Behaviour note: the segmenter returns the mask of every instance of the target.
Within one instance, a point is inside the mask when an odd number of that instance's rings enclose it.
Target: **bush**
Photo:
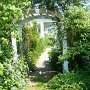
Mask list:
[[[41,53],[44,49],[46,44],[45,45],[45,41],[41,38],[40,37],[40,36],[37,30],[38,30],[39,26],[38,25],[34,20],[32,23],[33,25],[32,27],[29,23],[25,23],[25,25],[23,27],[23,49],[24,55],[28,64],[29,68],[29,70],[34,70],[32,69],[36,66],[33,64],[35,64]]]
[[[11,0],[10,1],[9,3],[9,0],[6,1],[8,2],[4,1],[6,2],[2,1],[0,1],[0,90],[21,90],[26,86],[27,82],[27,63],[24,63],[26,62],[22,59],[20,59],[16,61],[13,60],[13,49],[11,43],[11,37],[17,37],[18,27],[18,23],[22,20],[23,12],[22,14],[22,9],[21,10],[20,6],[22,7],[21,2],[18,2],[19,7],[15,6],[17,5],[15,0],[14,2]]]
[[[65,13],[64,26],[65,24],[64,29],[66,30],[67,36],[67,44],[68,48],[67,53],[64,54],[59,56],[60,62],[64,62],[62,61],[67,60],[69,61],[69,64],[70,70],[75,69],[82,69],[89,72],[90,74],[90,69],[89,71],[90,65],[90,19],[89,15],[90,17],[90,12],[86,11],[84,8],[75,6],[72,7],[71,5],[66,11],[65,9],[64,15]],[[59,34],[58,37],[58,42],[60,39],[63,40],[62,37],[63,39],[63,34],[61,33],[57,33]],[[60,30],[59,28],[58,32],[62,30]],[[58,27],[60,28],[62,26]],[[60,46],[59,44],[58,46]]]
[[[58,57],[61,53],[59,49],[54,48],[49,54],[49,58],[51,66],[53,70],[57,70],[62,72],[62,63],[59,62]]]
[[[78,72],[74,73],[76,72],[70,72],[72,73],[67,73],[61,74],[61,73],[57,75],[46,84],[46,86],[45,90],[90,90],[90,81],[89,83],[90,76],[88,75],[84,72]]]
[[[46,35],[44,39],[46,46],[53,46],[54,44],[54,38],[51,38],[47,36]]]
[[[18,62],[12,62],[14,61],[10,59],[8,60],[7,58],[7,62],[4,62],[3,65],[3,73],[0,74],[0,90],[13,90],[13,88],[16,90],[20,89],[21,90],[25,87],[26,87],[28,82],[27,75],[27,68],[28,70],[27,65],[24,60],[25,59],[20,59],[16,61]]]
[[[0,48],[0,90],[11,90],[15,89],[15,90],[19,89],[21,90],[26,86],[27,82],[27,69],[28,71],[27,63],[26,63],[24,58],[22,58],[16,61],[13,60],[13,51],[10,41],[9,43],[9,39],[3,37],[1,38],[0,39],[0,45],[1,43]]]

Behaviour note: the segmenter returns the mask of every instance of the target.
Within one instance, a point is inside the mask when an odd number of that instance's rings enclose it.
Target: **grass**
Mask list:
[[[41,82],[38,83],[35,85],[27,87],[25,90],[43,90],[44,88],[44,83],[39,83]]]
[[[43,90],[44,88],[44,83],[38,83],[38,85],[36,85],[35,90]]]

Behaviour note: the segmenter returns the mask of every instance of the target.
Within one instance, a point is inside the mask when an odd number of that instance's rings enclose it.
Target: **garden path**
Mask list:
[[[56,71],[53,71],[50,66],[49,59],[48,51],[49,53],[51,51],[51,47],[47,48],[46,48],[44,52],[43,52],[39,58],[38,62],[37,62],[35,71],[30,73],[30,82],[29,89],[27,90],[43,90],[40,88],[44,85],[41,84],[44,84],[48,82],[56,73]],[[39,88],[38,89],[38,87],[39,87]]]

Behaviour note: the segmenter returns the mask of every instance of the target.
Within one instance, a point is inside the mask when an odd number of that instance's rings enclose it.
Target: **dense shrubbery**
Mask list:
[[[0,90],[11,90],[16,89],[14,90],[18,89],[22,90],[26,85],[27,84],[26,81],[27,83],[26,77],[27,79],[27,68],[28,70],[27,64],[23,58],[16,61],[13,60],[13,50],[10,40],[6,35],[5,37],[5,32],[1,34],[3,36],[1,37],[0,38]]]
[[[47,46],[53,46],[55,43],[55,32],[57,31],[53,30],[51,31],[50,31],[46,34],[44,39]],[[54,26],[55,26],[55,25],[54,24]]]
[[[50,53],[49,51],[49,58],[51,66],[53,70],[57,70],[62,72],[62,63],[59,62],[58,57],[61,53],[59,49],[54,48]]]
[[[19,7],[22,6],[23,1],[18,2],[18,3],[14,0],[1,0],[0,3],[0,90],[20,90],[24,89],[25,85],[26,87],[27,79],[27,68],[28,70],[27,64],[23,58],[19,59],[15,61],[14,59],[13,61],[13,49],[11,43],[11,37],[16,37],[17,39],[18,26],[18,22],[20,22],[22,18],[23,14],[22,13],[22,9]],[[13,36],[12,34],[13,31]]]
[[[46,87],[48,87],[45,89],[50,90],[89,90],[90,88],[90,81],[89,83],[90,75],[89,77],[90,73],[90,69],[89,71],[90,65],[90,12],[87,11],[81,7],[75,7],[77,6],[73,7],[75,6],[71,7],[67,7],[69,8],[65,11],[65,18],[64,22],[65,28],[64,28],[67,32],[68,49],[66,54],[62,55],[62,53],[59,54],[59,51],[55,52],[56,51],[52,51],[50,57],[52,62],[51,63],[54,68],[54,63],[59,63],[57,62],[61,63],[65,61],[63,60],[68,60],[69,62],[69,69],[70,73],[61,74],[57,75],[51,80],[47,83]],[[63,36],[62,33],[57,33],[61,35],[58,35],[58,42],[59,40],[61,44],[62,37],[60,36]],[[74,72],[70,72],[73,70],[74,70]],[[62,48],[59,49],[62,51]],[[60,29],[59,32],[61,32]],[[82,73],[81,71],[82,69]],[[55,65],[56,67],[56,64]]]
[[[60,63],[64,61],[64,60],[68,60],[69,62],[69,68],[70,70],[75,69],[84,69],[86,72],[86,69],[89,73],[90,72],[88,68],[90,67],[90,47],[89,49],[90,45],[90,24],[89,26],[90,22],[90,13],[84,9],[80,7],[76,7],[77,6],[73,7],[68,7],[68,10],[65,11],[65,19],[64,21],[65,29],[67,32],[67,36],[68,50],[66,54],[62,55],[62,53],[58,56],[58,60]],[[60,29],[59,31],[58,29],[59,34],[58,32],[58,41],[61,41],[58,43],[61,43],[62,37],[63,36]],[[59,45],[61,47],[59,47],[62,52],[62,47]],[[59,28],[61,28],[60,26],[59,24]]]
[[[47,36],[46,35],[44,39],[46,46],[53,46],[54,42],[54,39]]]
[[[89,76],[84,72],[73,72],[69,73],[59,74],[57,75],[47,83],[46,88],[46,90],[90,90],[90,81],[89,83],[90,76]]]
[[[24,59],[22,59],[24,58],[20,59],[16,62],[15,62],[11,59],[7,59],[7,61],[2,64],[3,68],[3,71],[2,72],[4,73],[0,74],[0,90],[14,90],[12,89],[17,90],[19,90],[17,89],[23,90],[25,86],[26,88],[28,81],[29,80],[25,78],[27,78],[27,71],[28,67],[27,64],[26,64]]]
[[[76,6],[74,7],[70,7],[69,10],[68,9],[65,13],[66,20],[65,18],[65,28],[67,32],[67,37],[68,45],[70,48],[68,50],[67,54],[63,56],[64,61],[65,60],[69,59],[67,60],[72,60],[75,64],[76,62],[76,66],[74,63],[74,68],[80,68],[85,69],[87,65],[89,69],[90,65],[90,57],[89,52],[90,54],[90,47],[89,49],[90,45],[90,12],[86,11],[84,11],[86,10],[80,7],[76,7]]]
[[[39,25],[34,21],[32,22],[33,26],[32,26],[28,23],[26,23],[23,27],[23,48],[25,49],[23,49],[25,57],[28,63],[29,67],[29,69],[33,69],[35,67],[33,67],[41,53],[44,49],[46,44],[44,40],[45,39],[40,38],[39,31],[38,33]]]

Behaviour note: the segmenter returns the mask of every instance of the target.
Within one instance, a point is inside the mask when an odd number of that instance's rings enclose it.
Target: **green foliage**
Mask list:
[[[90,65],[90,12],[87,11],[81,7],[71,6],[72,7],[68,7],[66,11],[64,13],[65,17],[64,22],[65,27],[63,28],[66,30],[67,34],[68,49],[66,54],[62,55],[62,53],[59,54],[59,51],[55,52],[55,50],[50,53],[51,58],[51,62],[54,68],[55,68],[56,63],[61,63],[65,60],[68,60],[69,62],[69,69],[71,69],[76,70],[76,72],[72,72],[68,73],[60,74],[57,75],[46,84],[46,88],[44,89],[49,90],[89,90],[90,88],[90,83],[89,81],[90,77],[89,73],[90,74],[90,69],[89,71]],[[58,32],[58,40],[60,44],[62,39],[63,41],[63,36],[60,30],[61,26],[59,24],[58,30],[59,34]],[[82,72],[79,70],[83,69],[85,71],[83,72],[82,70]],[[62,51],[61,47],[60,50]],[[87,71],[88,73],[86,73]],[[78,72],[77,70],[78,69]]]
[[[45,90],[89,90],[90,89],[90,85],[89,87],[90,83],[89,81],[90,77],[90,76],[89,76],[84,72],[78,72],[74,73],[76,72],[73,72],[69,73],[59,74],[57,75],[46,84],[46,86]]]
[[[24,12],[22,13],[26,15],[27,14],[29,14],[29,12],[28,8],[32,7],[31,6],[31,1],[29,0],[6,0],[8,1],[4,0],[0,0],[0,4],[6,5],[7,6],[12,5],[10,6],[14,6],[19,8]],[[14,7],[12,8],[16,9]],[[18,11],[18,13],[19,13],[19,12]]]
[[[17,60],[17,62],[13,61],[12,56],[13,58],[13,50],[10,42],[9,39],[7,39],[3,37],[1,38],[0,39],[0,90],[11,90],[13,88],[22,89],[25,85],[26,87],[26,78],[27,74],[26,76],[27,72],[27,63],[26,65],[25,60],[21,59],[22,60]]]
[[[46,37],[45,35],[44,41],[46,45],[47,46],[53,46],[54,44],[54,38],[52,38],[47,35]]]
[[[7,39],[3,37],[1,38],[0,39],[0,90],[12,90],[12,88],[15,88],[15,90],[18,89],[22,89],[25,85],[26,87],[26,81],[27,83],[26,79],[27,75],[26,76],[27,72],[27,64],[26,64],[24,59],[17,60],[17,62],[13,61],[12,56],[13,58],[13,50],[10,42],[9,39]]]
[[[41,6],[45,5],[46,6],[48,10],[53,10],[54,8],[54,0],[53,2],[50,0],[42,0],[39,2],[43,5]]]
[[[3,73],[3,68],[4,70],[3,65],[3,64],[0,63],[0,74],[2,77]]]
[[[43,39],[41,38],[40,38],[38,30],[39,29],[39,25],[34,21],[33,21],[31,26],[29,23],[26,23],[23,27],[23,46],[24,50],[23,48],[24,54],[25,56],[29,66],[29,70],[30,68],[31,70],[34,65],[31,65],[36,63],[36,61],[40,55],[41,53],[44,49],[45,43]]]
[[[0,78],[0,86],[3,88],[1,89],[0,87],[0,90],[9,90],[16,89],[14,90],[18,89],[16,90],[20,89],[21,90],[26,86],[27,82],[26,84],[27,80],[26,81],[27,73],[27,64],[26,64],[24,59],[23,58],[19,60],[15,63],[14,64],[13,60],[9,59],[9,60],[6,61],[8,62],[4,62],[3,67],[3,74]]]
[[[5,30],[3,31],[10,30],[13,25],[21,20],[22,16],[22,10],[19,8],[15,7],[15,5],[10,5],[12,4],[6,5],[5,5],[1,3],[0,4],[0,18],[1,16],[0,21],[0,28],[1,26],[0,30]]]
[[[53,10],[51,11],[56,10],[55,3],[56,3],[61,7],[64,12],[65,8],[66,10],[68,6],[72,5],[75,6],[73,5],[78,6],[80,6],[82,4],[83,0],[44,0],[40,0],[39,3],[41,3],[42,6],[47,6],[45,7],[49,10]],[[90,1],[88,0],[84,0],[85,1]]]
[[[71,7],[71,6],[67,8],[69,9],[65,11],[65,19],[64,21],[65,29],[67,32],[67,36],[68,48],[69,46],[67,53],[63,55],[60,55],[59,57],[59,61],[62,62],[65,60],[69,60],[71,64],[72,61],[72,63],[72,64],[75,63],[76,63],[74,68],[79,67],[83,69],[88,69],[90,65],[89,63],[90,61],[90,57],[89,52],[90,54],[90,47],[89,49],[90,45],[90,12],[87,11],[81,7],[75,7],[77,6]],[[70,60],[73,60],[71,61]]]
[[[27,77],[27,62],[26,64],[25,60],[21,59],[17,60],[17,62],[13,60],[13,49],[11,43],[11,37],[17,37],[18,25],[18,23],[22,20],[23,12],[22,13],[23,9],[22,8],[23,0],[0,0],[0,90],[22,90],[26,85],[27,79],[26,81]]]
[[[6,59],[9,59],[13,56],[11,52],[12,52],[12,48],[10,43],[8,39],[2,37],[1,39],[0,37],[0,44],[1,42],[0,49],[1,53],[0,58],[0,62],[2,62],[2,63],[6,61]]]
[[[54,48],[54,50],[53,48],[51,52],[49,52],[49,58],[52,69],[57,70],[62,72],[62,63],[59,62],[58,57],[61,53],[59,49]]]
[[[45,31],[45,35],[44,39],[46,43],[47,46],[54,46],[55,43],[56,45],[56,32],[57,34],[56,26],[57,28],[56,23],[51,23],[53,24],[49,27],[48,25],[48,29]]]

